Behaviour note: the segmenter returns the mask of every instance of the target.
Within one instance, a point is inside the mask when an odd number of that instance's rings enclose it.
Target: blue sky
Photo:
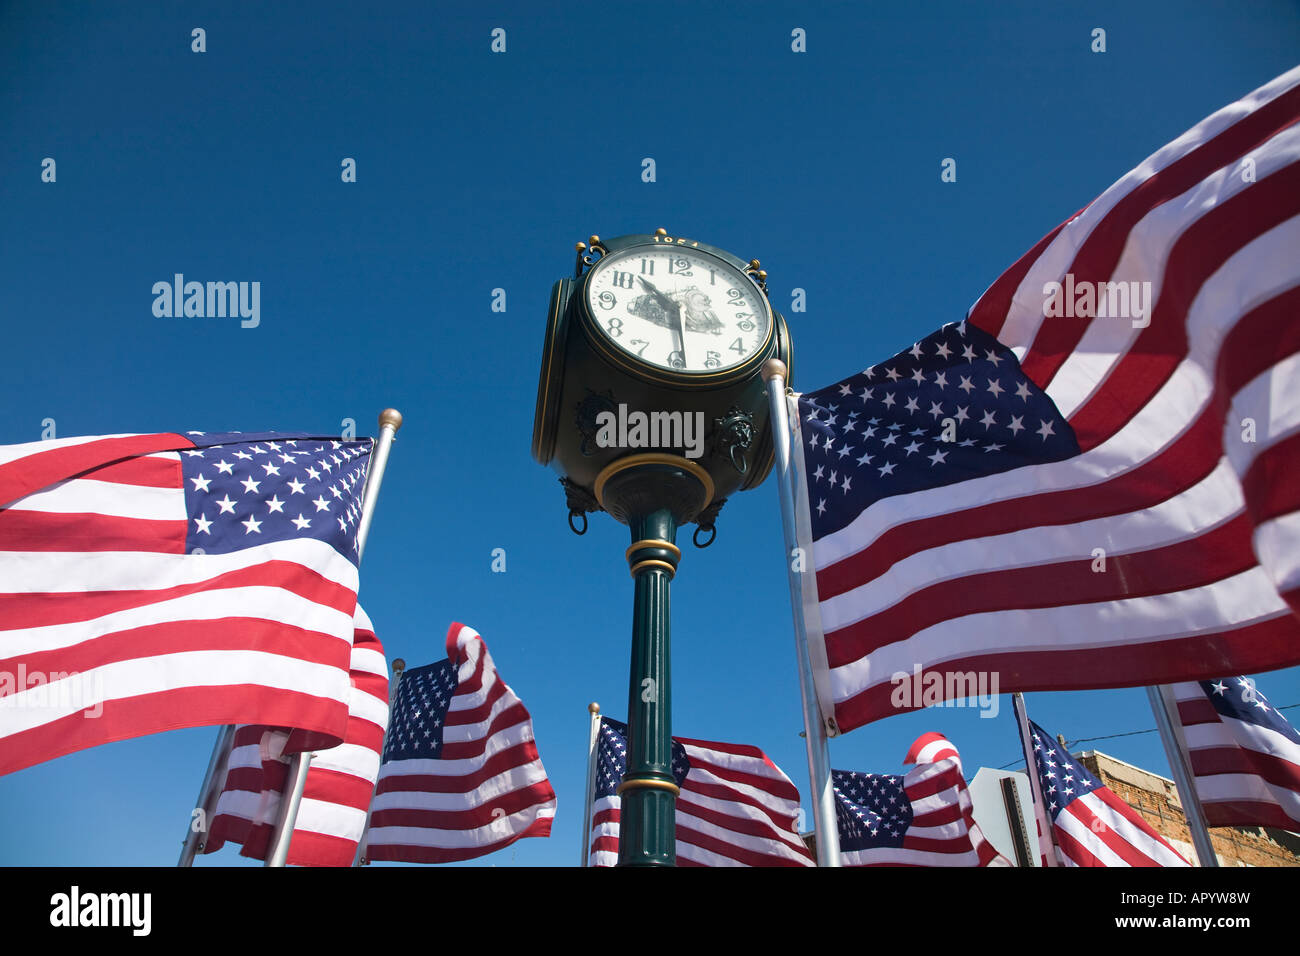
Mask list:
[[[552,282],[572,272],[574,241],[666,229],[761,260],[797,347],[793,384],[804,391],[831,384],[956,319],[1031,244],[1159,147],[1214,111],[1295,65],[1300,16],[1295,3],[867,4],[659,3],[588,6],[377,4],[11,4],[0,7],[0,368],[0,445],[36,440],[51,417],[59,435],[198,430],[337,432],[348,417],[366,434],[386,405],[405,413],[362,568],[362,598],[389,653],[420,665],[441,656],[447,624],[458,619],[483,633],[503,675],[532,710],[540,752],[560,798],[553,838],[523,841],[480,865],[570,865],[578,860],[588,701],[624,718],[632,590],[623,558],[627,529],[600,515],[582,539],[569,533],[557,477],[531,460],[529,445],[546,306]],[[758,744],[807,792],[776,486],[773,480],[727,504],[710,550],[686,548],[673,592],[673,727],[680,735]],[[174,862],[216,730],[197,728],[95,748],[0,778],[0,864],[169,865]],[[835,767],[894,773],[917,734],[938,729],[959,745],[967,768],[1012,762],[1019,748],[1008,699],[994,720],[962,708],[893,717],[831,742]],[[1032,718],[1073,740],[1154,727],[1141,689],[1029,695]],[[193,279],[261,282],[261,323],[153,316],[151,285],[180,271]],[[1159,773],[1168,769],[1154,733],[1098,742],[1098,748]],[[1300,703],[1300,669],[1262,676],[1259,687],[1276,704]],[[807,312],[789,312],[793,288],[807,290]],[[42,158],[57,160],[57,182],[41,183]],[[357,182],[340,182],[342,158],[356,159]],[[1090,52],[1092,28],[1106,29],[1106,53]],[[191,52],[192,28],[206,29],[206,53]],[[489,51],[494,27],[506,30],[506,53]],[[940,182],[945,157],[957,160],[957,182]],[[791,51],[792,29],[806,30],[807,53]],[[507,290],[507,312],[490,310],[494,288]],[[507,572],[490,571],[496,547],[506,549]],[[644,157],[656,159],[656,182],[641,181]],[[198,865],[240,861],[232,848]]]

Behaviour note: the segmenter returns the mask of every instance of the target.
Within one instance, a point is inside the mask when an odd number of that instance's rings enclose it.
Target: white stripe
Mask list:
[[[294,828],[295,834],[301,831],[313,832],[344,839],[359,843],[366,821],[366,811],[332,802],[303,797]]]
[[[730,830],[690,813],[689,808],[678,810],[676,818],[678,826],[688,828],[702,835],[744,850],[780,859],[804,861],[811,865],[797,836],[780,832],[764,817],[756,816],[757,812],[750,808],[744,808],[747,812],[739,815],[733,811],[728,815],[741,819],[758,820],[765,823],[770,830],[770,835],[756,837]],[[680,837],[676,840],[677,854],[692,859],[694,854],[683,849],[690,846],[697,852],[711,854],[715,852],[684,841]],[[750,865],[733,862],[727,865]]]
[[[1300,793],[1281,786],[1269,783],[1259,776],[1243,774],[1220,774],[1209,776],[1198,776],[1196,782],[1197,793],[1202,803],[1207,804],[1248,800],[1275,804],[1293,819],[1300,823]]]
[[[251,586],[234,588],[216,588],[103,615],[92,620],[3,631],[4,651],[15,659],[39,652],[75,647],[98,638],[152,625],[180,622],[216,621],[228,619],[262,619],[275,622],[290,621],[298,628],[331,636],[351,643],[351,614],[312,601],[280,588]]]
[[[1069,806],[1055,818],[1054,826],[1072,837],[1094,856],[1104,867],[1130,867],[1129,863],[1122,858],[1080,819],[1074,815]],[[1086,865],[1075,859],[1063,844],[1060,848],[1063,858],[1075,866]]]
[[[1295,397],[1300,394],[1300,354],[1287,357],[1260,374],[1235,394],[1225,421],[1225,450],[1237,474],[1244,477],[1256,458],[1280,442],[1300,431],[1300,403]],[[1246,420],[1254,425],[1254,441],[1243,441]],[[1296,249],[1300,249],[1300,230],[1297,230]]]
[[[425,775],[443,777],[464,777],[473,773],[486,764],[491,757],[498,753],[534,739],[530,721],[525,721],[493,734],[487,741],[483,755],[454,759],[404,759],[392,760],[384,764],[380,772],[381,780],[389,776]]]
[[[1300,746],[1275,730],[1232,718],[1222,718],[1219,724],[1207,724],[1183,725],[1189,751],[1212,748],[1237,747],[1265,755],[1271,759],[1287,761],[1300,769]]]
[[[156,487],[88,479],[73,479],[52,485],[45,489],[16,500],[5,507],[6,511],[64,514],[92,514],[133,519],[164,521],[187,521],[184,492],[178,487]]]
[[[554,805],[528,807],[514,814],[500,816],[485,826],[468,830],[447,830],[417,827],[371,827],[367,841],[372,851],[379,847],[408,846],[451,849],[472,848],[510,839],[536,821],[554,818]]]
[[[1283,594],[1300,588],[1300,512],[1293,512],[1260,524],[1254,531],[1252,540],[1255,552],[1277,590]]]
[[[195,555],[142,552],[33,552],[0,550],[0,580],[6,593],[66,593],[135,590],[153,591],[205,581],[222,574],[273,561],[297,563],[350,590],[357,590],[358,568],[327,542],[304,538],[255,545],[232,553]],[[353,629],[349,621],[349,636]]]
[[[58,439],[51,439],[11,445],[0,445],[0,466],[31,456],[39,455],[55,449],[66,448],[98,441],[121,438],[135,437],[136,433],[124,433],[115,435],[80,436]]]
[[[380,756],[378,752],[368,747],[352,743],[344,743],[329,749],[315,752],[311,764],[311,768],[337,772],[372,781],[376,779],[380,764]]]
[[[0,709],[0,738],[26,731],[80,711],[94,710],[97,704],[163,692],[179,688],[239,686],[249,683],[249,675],[257,674],[259,685],[344,702],[351,686],[345,673],[339,668],[270,653],[246,650],[203,650],[167,654],[110,663],[49,684],[33,687],[6,697],[4,707]]]
[[[1164,866],[1188,866],[1187,861],[1183,860],[1170,848],[1139,827],[1133,820],[1101,799],[1095,791],[1084,795],[1076,801],[1083,804],[1102,822],[1111,828],[1120,839],[1157,865]]]
[[[537,760],[533,762],[506,770],[486,780],[475,789],[464,793],[448,793],[405,791],[390,791],[376,794],[372,802],[372,813],[393,809],[452,811],[464,811],[491,804],[512,793],[547,781],[546,773]],[[381,769],[381,781],[385,778]]]

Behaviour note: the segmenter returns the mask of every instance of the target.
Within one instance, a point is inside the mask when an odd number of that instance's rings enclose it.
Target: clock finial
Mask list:
[[[655,235],[662,237],[667,235],[666,229],[660,227],[655,230]]]

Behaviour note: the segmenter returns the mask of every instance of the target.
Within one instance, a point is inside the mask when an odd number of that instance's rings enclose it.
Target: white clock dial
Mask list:
[[[667,245],[634,248],[604,257],[594,266],[587,285],[587,306],[608,339],[625,352],[653,365],[681,372],[715,373],[740,365],[752,357],[768,339],[772,316],[763,295],[749,278],[722,260],[694,249]]]

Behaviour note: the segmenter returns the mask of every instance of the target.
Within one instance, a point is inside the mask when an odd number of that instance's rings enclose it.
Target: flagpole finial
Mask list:
[[[595,715],[600,713],[600,705],[596,702],[591,702],[588,706],[588,710],[591,714]]]
[[[403,416],[399,411],[393,408],[387,408],[380,413],[378,421],[381,428],[387,425],[391,425],[394,431],[399,430],[403,422]]]
[[[773,358],[766,361],[763,366],[761,372],[764,383],[768,382],[774,377],[779,376],[784,380],[788,373],[787,365],[779,359]]]
[[[394,672],[401,673],[405,668],[406,664],[403,658],[395,658],[392,665]]]

